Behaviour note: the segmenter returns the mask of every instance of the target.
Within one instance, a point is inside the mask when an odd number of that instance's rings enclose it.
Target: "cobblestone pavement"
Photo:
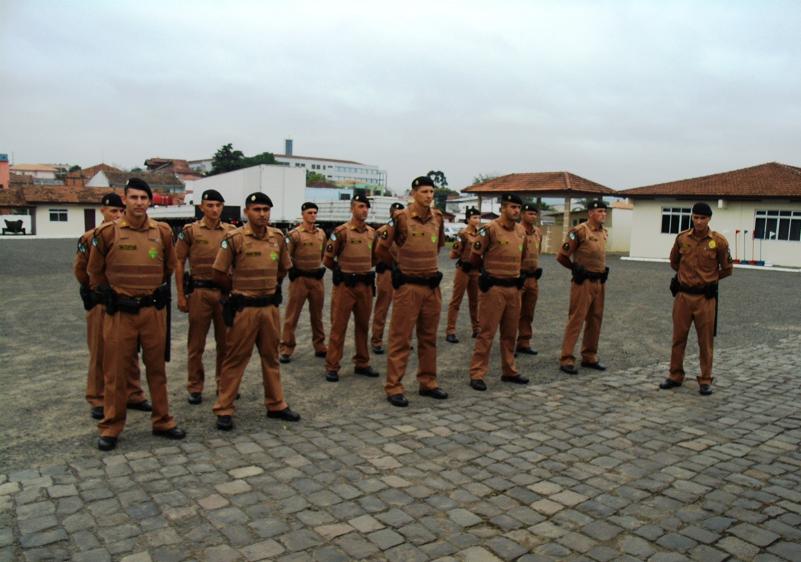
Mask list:
[[[260,432],[241,431],[144,450],[87,453],[86,460],[0,474],[0,560],[155,561],[358,560],[653,560],[801,560],[801,388],[798,384],[800,335],[736,351],[717,358],[718,383],[714,396],[701,398],[693,381],[674,391],[655,390],[665,368],[663,364],[597,375],[583,371],[579,377],[536,387],[503,389],[490,401],[479,394],[410,411],[390,408],[363,417],[352,411],[327,424],[306,422],[284,426],[265,419]]]

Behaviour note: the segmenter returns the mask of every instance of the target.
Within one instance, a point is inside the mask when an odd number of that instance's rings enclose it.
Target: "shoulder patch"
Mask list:
[[[229,245],[228,239],[223,239],[221,242],[221,247],[222,249],[226,249],[230,246]]]
[[[84,243],[82,239],[79,239],[77,247],[77,252],[79,253],[86,254],[88,249],[87,245]]]
[[[574,231],[570,231],[568,235],[568,237],[569,239],[574,241],[577,239],[576,232]]]
[[[483,237],[487,235],[487,227],[483,226],[485,227],[482,227],[478,230],[477,235]]]
[[[333,249],[333,244],[329,243],[326,247],[326,251],[329,252],[333,252],[334,248]]]
[[[337,239],[336,233],[334,232],[332,232],[330,236],[330,240],[332,241],[336,241]]]
[[[386,224],[391,227],[394,226],[395,222],[393,218],[390,218],[388,222]]]
[[[564,251],[568,251],[570,250],[570,246],[569,243],[565,242],[562,247],[562,248]]]
[[[179,232],[177,238],[180,240],[184,240],[185,238],[185,234],[184,230],[183,230]]]

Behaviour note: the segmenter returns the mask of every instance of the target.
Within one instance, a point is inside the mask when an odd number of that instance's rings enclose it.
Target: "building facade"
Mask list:
[[[696,178],[621,191],[634,202],[631,226],[630,256],[634,258],[667,258],[677,234],[691,226],[691,210],[694,203],[700,201],[708,203],[714,212],[709,227],[723,234],[729,242],[733,259],[749,262],[763,262],[769,265],[801,267],[801,168],[774,162],[753,167]]]

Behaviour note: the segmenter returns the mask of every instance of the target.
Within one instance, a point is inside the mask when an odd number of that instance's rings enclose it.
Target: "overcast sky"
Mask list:
[[[432,169],[445,171],[452,189],[468,186],[477,174],[565,170],[617,189],[707,174],[772,161],[801,165],[801,5],[798,1],[578,2],[437,2],[433,0],[393,2],[225,2],[0,0],[0,152],[13,153],[15,161],[92,165],[102,161],[131,168],[154,156],[194,159],[208,157],[228,141],[248,155],[265,151],[283,152],[283,138],[294,138],[295,154],[357,160],[387,169],[390,187],[405,188],[411,179]]]

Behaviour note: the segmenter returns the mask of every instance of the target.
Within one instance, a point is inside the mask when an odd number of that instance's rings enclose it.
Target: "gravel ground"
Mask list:
[[[0,411],[0,473],[14,467],[35,466],[82,457],[93,444],[97,431],[84,398],[86,360],[84,315],[71,272],[74,240],[9,240],[0,242],[0,296],[3,314],[0,329],[0,383],[3,389],[3,407]],[[671,338],[671,298],[667,288],[671,273],[668,264],[623,261],[610,256],[611,271],[600,350],[601,359],[611,368],[604,377],[633,366],[654,366],[654,384],[665,374]],[[799,274],[735,269],[735,275],[722,283],[717,353],[743,346],[770,342],[801,330],[798,305]],[[299,347],[291,364],[281,366],[287,400],[304,418],[322,422],[350,412],[372,412],[388,408],[382,389],[386,355],[374,357],[373,366],[383,374],[379,380],[352,376],[347,360],[354,352],[349,338],[339,384],[324,382],[322,360],[314,357],[309,342],[308,316],[304,311],[298,330]],[[557,361],[567,310],[569,274],[549,256],[544,256],[539,305],[535,317],[535,346],[540,355],[519,358],[519,370],[539,386],[561,379]],[[210,398],[199,406],[190,406],[185,400],[185,357],[186,315],[173,311],[173,361],[167,366],[172,412],[191,438],[216,434]],[[474,392],[467,386],[467,370],[472,349],[465,300],[459,320],[459,345],[444,342],[445,313],[441,317],[439,348],[440,384],[456,399]],[[265,425],[259,362],[254,357],[245,374],[236,420],[238,428],[252,432]],[[151,436],[148,414],[131,411],[123,439],[150,448],[161,441]],[[416,395],[413,375],[417,360],[413,355],[406,380],[412,403],[407,415],[415,416],[417,406],[427,400]],[[442,252],[443,312],[450,297],[453,266]],[[490,375],[488,400],[502,384]],[[213,345],[210,336],[207,372],[213,373]],[[499,361],[496,344],[490,364],[497,374]],[[596,375],[584,370],[575,382]],[[688,365],[688,377],[693,375],[695,365]],[[691,342],[687,353],[694,353],[697,347]],[[213,388],[206,389],[206,398],[213,396]]]

